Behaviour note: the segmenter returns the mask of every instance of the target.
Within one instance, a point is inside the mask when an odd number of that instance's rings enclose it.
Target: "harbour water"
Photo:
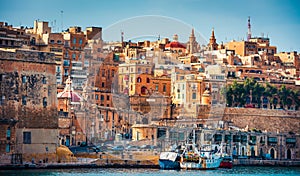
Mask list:
[[[232,169],[203,170],[170,170],[148,169],[135,169],[127,168],[123,169],[109,168],[89,168],[67,169],[45,169],[23,170],[0,170],[0,175],[4,175],[7,176],[11,175],[20,176],[22,175],[39,176],[97,176],[105,175],[106,176],[130,176],[134,175],[141,176],[154,176],[158,175],[162,176],[185,175],[193,176],[206,175],[212,176],[219,175],[254,175],[252,176],[266,175],[270,176],[275,175],[277,176],[282,175],[282,176],[287,175],[300,175],[300,167],[282,167],[250,166],[237,166]]]

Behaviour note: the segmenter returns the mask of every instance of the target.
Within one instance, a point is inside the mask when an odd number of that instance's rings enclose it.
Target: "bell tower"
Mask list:
[[[196,38],[194,34],[194,28],[193,28],[190,36],[189,39],[187,46],[187,51],[189,54],[193,54],[193,53],[197,52],[197,47],[198,43],[196,42]]]
[[[216,40],[214,32],[214,28],[213,27],[210,39],[208,46],[208,49],[211,50],[217,50],[218,48],[218,43],[217,45]]]

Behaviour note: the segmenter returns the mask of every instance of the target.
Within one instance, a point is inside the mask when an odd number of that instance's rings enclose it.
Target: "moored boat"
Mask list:
[[[232,157],[228,156],[224,156],[226,157],[223,157],[222,162],[221,162],[219,167],[222,168],[232,169],[233,165]]]
[[[179,154],[175,152],[162,152],[160,155],[159,161],[159,165],[161,169],[180,169],[179,158],[180,160]]]
[[[195,130],[193,130],[193,137],[192,141],[188,142],[184,145],[184,149],[181,155],[180,166],[181,169],[205,169],[203,170],[210,169],[214,169],[219,168],[222,158],[219,151],[216,152],[211,150],[198,150],[198,149],[195,143]]]
[[[201,151],[201,153],[196,150],[195,150],[191,152],[183,152],[182,157],[180,163],[180,168],[183,169],[204,169],[202,170],[211,169],[215,169],[219,167],[222,160],[222,158],[216,155],[211,151]]]

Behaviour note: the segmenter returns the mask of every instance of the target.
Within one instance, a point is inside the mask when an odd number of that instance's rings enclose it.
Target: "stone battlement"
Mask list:
[[[16,61],[31,62],[49,64],[55,64],[55,62],[54,58],[55,54],[53,53],[36,51],[32,50],[11,49],[0,49],[0,60],[11,60]]]

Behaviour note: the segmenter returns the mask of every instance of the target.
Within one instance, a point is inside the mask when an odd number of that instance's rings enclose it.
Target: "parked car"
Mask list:
[[[116,146],[115,146],[111,149],[114,151],[123,151],[124,150],[124,146],[120,145]]]
[[[130,145],[126,147],[126,150],[129,151],[136,151],[140,149],[138,146],[130,146]]]
[[[151,149],[156,149],[158,147],[151,145],[143,145],[139,148],[142,149],[148,149],[146,150]]]

